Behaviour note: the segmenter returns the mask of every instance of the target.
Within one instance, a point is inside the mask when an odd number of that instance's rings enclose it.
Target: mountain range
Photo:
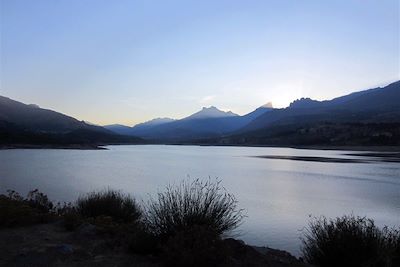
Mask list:
[[[287,108],[275,109],[270,103],[260,107],[249,113],[241,116],[230,111],[225,112],[213,106],[204,108],[197,112],[182,119],[159,118],[132,126],[128,126],[115,124],[102,127],[89,124],[57,112],[41,108],[35,105],[28,105],[0,96],[0,144],[21,143],[93,143],[98,144],[121,143],[166,143],[236,145],[388,145],[400,145],[400,80],[384,87],[370,89],[335,98],[331,100],[319,101],[306,98],[295,100]]]
[[[230,111],[226,112],[222,111],[212,105],[210,108],[203,107],[202,110],[180,120],[164,119],[155,123],[151,121],[136,125],[132,127],[121,127],[117,128],[113,125],[105,126],[106,129],[112,130],[120,134],[125,134],[137,136],[147,139],[162,141],[173,141],[188,140],[211,137],[217,137],[234,131],[239,129],[257,117],[265,112],[272,110],[270,107],[261,107],[250,113],[243,116],[240,116]]]
[[[73,144],[88,145],[92,145],[115,143],[135,143],[144,142],[140,138],[128,136],[122,136],[115,133],[102,127],[89,124],[83,121],[79,121],[74,118],[52,110],[44,109],[32,104],[28,105],[11,99],[6,97],[0,96],[0,145],[21,145],[25,144],[34,145],[58,145],[67,146]]]
[[[294,101],[286,109],[275,109],[267,114],[263,114],[227,138],[222,138],[213,142],[228,144],[302,145],[400,145],[400,80],[382,88],[376,88],[358,92],[326,101],[318,101],[305,98]]]
[[[357,122],[361,123],[376,122],[380,123],[387,122],[400,122],[400,80],[383,88],[376,88],[358,92],[326,101],[318,101],[307,98],[303,98],[292,102],[288,108],[276,110],[270,114],[261,116],[253,121],[242,130],[242,132],[264,128],[272,125],[300,123],[308,122],[309,123],[325,121],[336,122]]]

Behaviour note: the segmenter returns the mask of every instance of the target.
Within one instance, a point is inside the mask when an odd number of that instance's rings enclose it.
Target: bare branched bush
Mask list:
[[[206,226],[214,231],[219,235],[235,229],[240,223],[244,217],[242,210],[237,208],[237,202],[234,196],[226,192],[218,180],[214,181],[210,180],[205,181],[201,181],[197,179],[192,182],[182,181],[178,186],[167,186],[166,191],[158,193],[158,198],[149,201],[146,211],[145,222],[150,232],[163,239],[167,239],[179,232],[187,230],[194,226]]]

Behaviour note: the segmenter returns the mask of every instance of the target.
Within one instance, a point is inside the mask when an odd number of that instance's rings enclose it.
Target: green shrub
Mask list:
[[[40,192],[36,189],[28,193],[27,198],[24,198],[16,192],[12,190],[8,190],[8,195],[0,195],[0,227],[10,227],[28,225],[39,223],[44,223],[50,221],[54,217],[53,210],[53,204],[48,200],[47,196]]]
[[[133,198],[118,191],[108,189],[108,190],[97,192],[93,192],[79,198],[76,203],[76,209],[78,213],[84,217],[89,217],[93,218],[100,217],[110,217],[117,222],[125,222],[123,223],[133,222],[137,220],[142,216],[142,212],[139,206]]]
[[[302,240],[303,244],[302,252],[304,257],[308,262],[317,266],[332,266],[375,267],[381,266],[386,267],[394,266],[395,256],[398,252],[399,236],[399,232],[394,230],[390,230],[386,227],[380,229],[375,225],[373,220],[362,217],[356,217],[352,215],[329,220],[324,217],[311,221]]]
[[[33,209],[24,203],[11,199],[4,195],[0,195],[0,228],[32,224],[37,222],[36,214]]]
[[[11,200],[19,202],[23,202],[25,199],[17,192],[13,190],[7,190],[7,196],[3,195],[1,195],[9,200]]]
[[[47,195],[46,195],[42,193],[37,189],[36,189],[29,192],[25,201],[33,208],[34,208],[44,213],[48,213],[52,211],[54,206],[52,202],[48,199]]]
[[[165,240],[179,232],[188,230],[195,226],[205,226],[213,230],[219,235],[234,229],[239,225],[243,218],[242,210],[237,209],[237,202],[234,196],[227,193],[220,185],[220,181],[214,181],[209,180],[205,182],[196,180],[192,182],[184,181],[177,186],[167,186],[166,191],[162,193],[158,193],[158,199],[149,201],[146,211],[145,222],[150,232],[161,239]]]

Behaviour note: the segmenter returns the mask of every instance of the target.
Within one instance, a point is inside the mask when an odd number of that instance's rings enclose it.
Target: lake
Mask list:
[[[137,145],[135,146],[108,146],[106,150],[17,149],[0,151],[0,190],[13,189],[25,195],[29,190],[37,188],[48,195],[52,201],[70,201],[76,199],[79,195],[89,191],[107,188],[119,189],[132,194],[138,199],[145,201],[170,183],[178,183],[183,179],[199,179],[219,178],[226,189],[235,195],[239,203],[239,207],[244,209],[247,216],[235,235],[249,244],[286,250],[299,256],[301,230],[305,227],[311,217],[324,215],[330,217],[352,214],[373,218],[378,225],[400,226],[400,162],[385,162],[373,157],[360,155],[356,156],[347,155],[350,151],[307,150],[301,149],[254,147],[220,147],[149,145]]]

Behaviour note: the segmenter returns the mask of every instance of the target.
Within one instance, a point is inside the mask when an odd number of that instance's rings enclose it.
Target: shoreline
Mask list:
[[[190,143],[186,144],[182,143],[146,143],[144,144],[75,144],[67,145],[59,144],[61,145],[53,144],[44,145],[28,144],[20,144],[0,145],[0,150],[19,149],[61,149],[84,150],[108,150],[107,146],[120,145],[162,145],[185,146],[200,146],[223,147],[246,147],[287,148],[297,149],[316,150],[324,150],[347,151],[354,151],[377,152],[400,152],[400,146],[336,146],[318,145],[306,146],[298,145],[300,146],[282,145],[259,145],[219,144],[202,144]]]
[[[104,147],[108,145],[82,145],[78,144],[66,145],[45,145],[17,144],[14,144],[10,145],[2,145],[0,146],[0,150],[24,149],[55,149],[76,150],[108,150],[108,149]]]
[[[171,145],[183,145],[206,146],[213,146],[218,147],[216,146],[239,147],[253,147],[284,148],[301,149],[314,150],[327,150],[356,151],[360,151],[383,152],[400,152],[400,146],[370,146],[372,145],[366,146],[339,146],[317,145],[307,146],[299,145],[295,146],[291,145],[239,145],[217,144],[212,144],[208,145],[204,144],[168,144]]]

